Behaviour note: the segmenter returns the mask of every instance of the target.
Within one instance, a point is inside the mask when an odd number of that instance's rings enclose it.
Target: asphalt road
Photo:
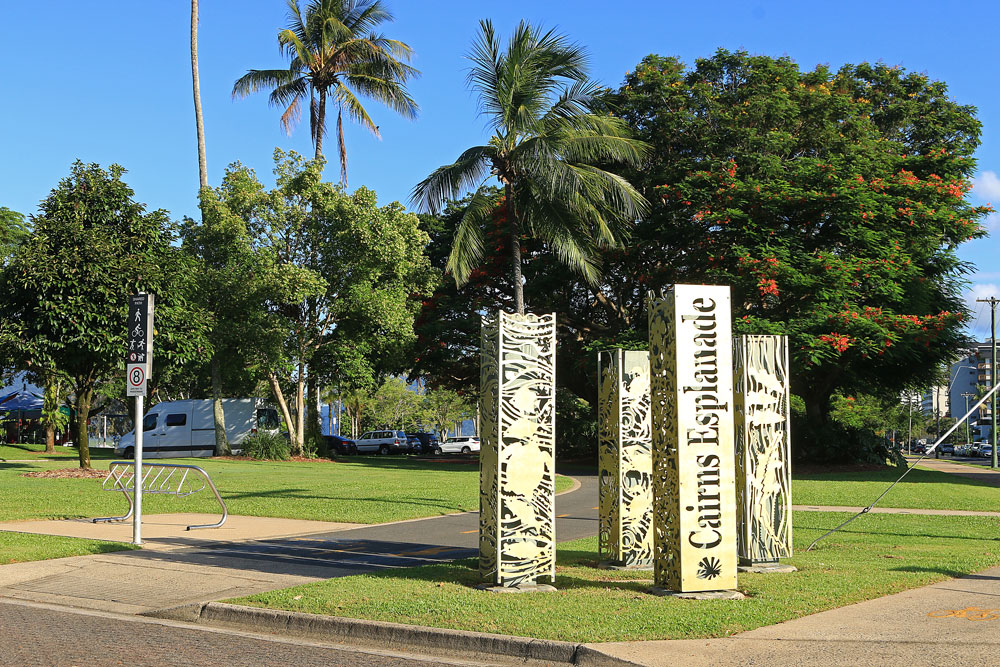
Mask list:
[[[386,568],[409,567],[472,557],[478,555],[478,512],[463,513],[304,536],[214,545],[210,547],[194,547],[170,554],[172,560],[187,560],[204,564],[214,562],[244,569],[270,571],[304,571],[327,578],[357,574]],[[598,492],[596,475],[572,472],[572,476],[581,482],[581,488],[556,497],[556,535],[559,543],[595,535],[598,531]]]
[[[186,624],[93,612],[52,608],[30,603],[0,601],[0,664],[30,667],[83,665],[98,667],[107,665],[172,666],[224,665],[228,667],[272,665],[318,666],[477,665],[483,663],[452,660],[435,657],[350,647],[212,628],[197,627]]]

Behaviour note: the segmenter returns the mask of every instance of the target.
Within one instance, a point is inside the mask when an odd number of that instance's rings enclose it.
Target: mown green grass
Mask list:
[[[0,460],[33,460],[38,459],[79,460],[79,451],[73,447],[55,446],[55,453],[45,453],[45,446],[41,444],[0,444]],[[91,460],[108,459],[113,457],[113,449],[90,447]]]
[[[992,486],[985,482],[938,471],[915,468],[879,502],[879,507],[941,509],[983,511],[1000,511],[1000,487]],[[863,507],[871,503],[898,478],[904,469],[891,468],[874,471],[793,475],[792,502],[798,505],[817,505]]]
[[[474,560],[334,579],[229,601],[234,603],[303,612],[579,642],[720,637],[928,584],[1000,564],[1000,521],[991,518],[869,514],[855,521],[846,530],[827,538],[810,554],[803,551],[812,540],[850,515],[837,513],[796,512],[794,518],[796,556],[787,560],[801,571],[790,574],[740,574],[738,588],[750,597],[741,601],[695,601],[653,596],[646,592],[652,573],[597,570],[598,557],[595,537],[559,545],[555,593],[513,595],[484,593],[471,587],[480,581]]]
[[[462,464],[435,460],[425,461],[403,456],[360,456],[334,461],[319,459],[314,462],[272,462],[212,459],[172,459],[159,461],[198,465],[208,471],[232,514],[360,523],[375,523],[478,510],[478,466],[475,460]],[[70,462],[0,463],[0,521],[108,516],[124,513],[128,504],[121,493],[101,491],[101,479],[26,478],[21,474],[28,471],[73,467]],[[171,512],[217,512],[218,504],[208,489],[185,498],[145,495],[143,504],[145,514]],[[556,477],[557,492],[573,484],[568,478]],[[95,461],[94,468],[107,467],[107,462]]]
[[[82,555],[86,555],[128,550],[139,548],[127,543],[73,538],[67,537],[0,531],[0,565]]]

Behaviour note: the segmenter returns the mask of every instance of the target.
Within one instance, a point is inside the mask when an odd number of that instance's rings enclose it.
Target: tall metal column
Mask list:
[[[792,543],[789,354],[787,337],[774,335],[735,336],[734,357],[737,505],[739,521],[738,550],[740,564],[754,568],[777,564],[777,559],[792,556]]]
[[[480,569],[484,582],[505,588],[534,586],[543,577],[555,581],[555,315],[512,315],[501,312],[497,318],[483,318],[480,407],[482,422],[480,462]]]
[[[660,296],[650,294],[649,314],[654,492],[654,575],[656,588],[683,593],[732,589],[737,585],[737,532],[734,461],[732,350],[730,290],[725,286],[675,285]]]
[[[648,352],[616,349],[598,353],[599,513],[599,553],[613,566],[641,568],[652,566],[652,471],[649,376],[649,357]]]

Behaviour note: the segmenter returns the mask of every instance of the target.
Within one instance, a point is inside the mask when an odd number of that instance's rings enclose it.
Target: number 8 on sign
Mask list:
[[[127,396],[144,396],[146,393],[146,383],[147,379],[146,372],[146,366],[143,364],[128,364],[127,371]]]

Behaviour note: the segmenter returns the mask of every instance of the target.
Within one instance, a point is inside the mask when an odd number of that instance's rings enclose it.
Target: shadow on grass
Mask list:
[[[977,575],[968,575],[966,573],[942,567],[906,566],[900,566],[902,567],[892,568],[888,571],[899,572],[905,572],[919,574],[923,574],[927,573],[944,575],[951,578],[971,578]],[[977,577],[983,579],[995,580],[995,577]]]
[[[464,511],[462,507],[447,502],[443,499],[439,498],[407,497],[392,499],[384,497],[371,497],[320,495],[311,492],[315,489],[291,488],[260,491],[234,492],[220,492],[224,500],[231,501],[237,501],[242,499],[259,498],[343,501],[358,503],[383,503],[401,505],[414,505],[438,508],[449,512]]]
[[[896,481],[905,470],[900,468],[889,468],[884,470],[872,471],[817,473],[797,474],[793,473],[793,481],[842,482],[884,482],[888,484]],[[914,469],[904,478],[902,483],[946,483],[959,485],[995,488],[995,484],[959,475],[933,470]],[[970,471],[975,473],[975,468]]]

